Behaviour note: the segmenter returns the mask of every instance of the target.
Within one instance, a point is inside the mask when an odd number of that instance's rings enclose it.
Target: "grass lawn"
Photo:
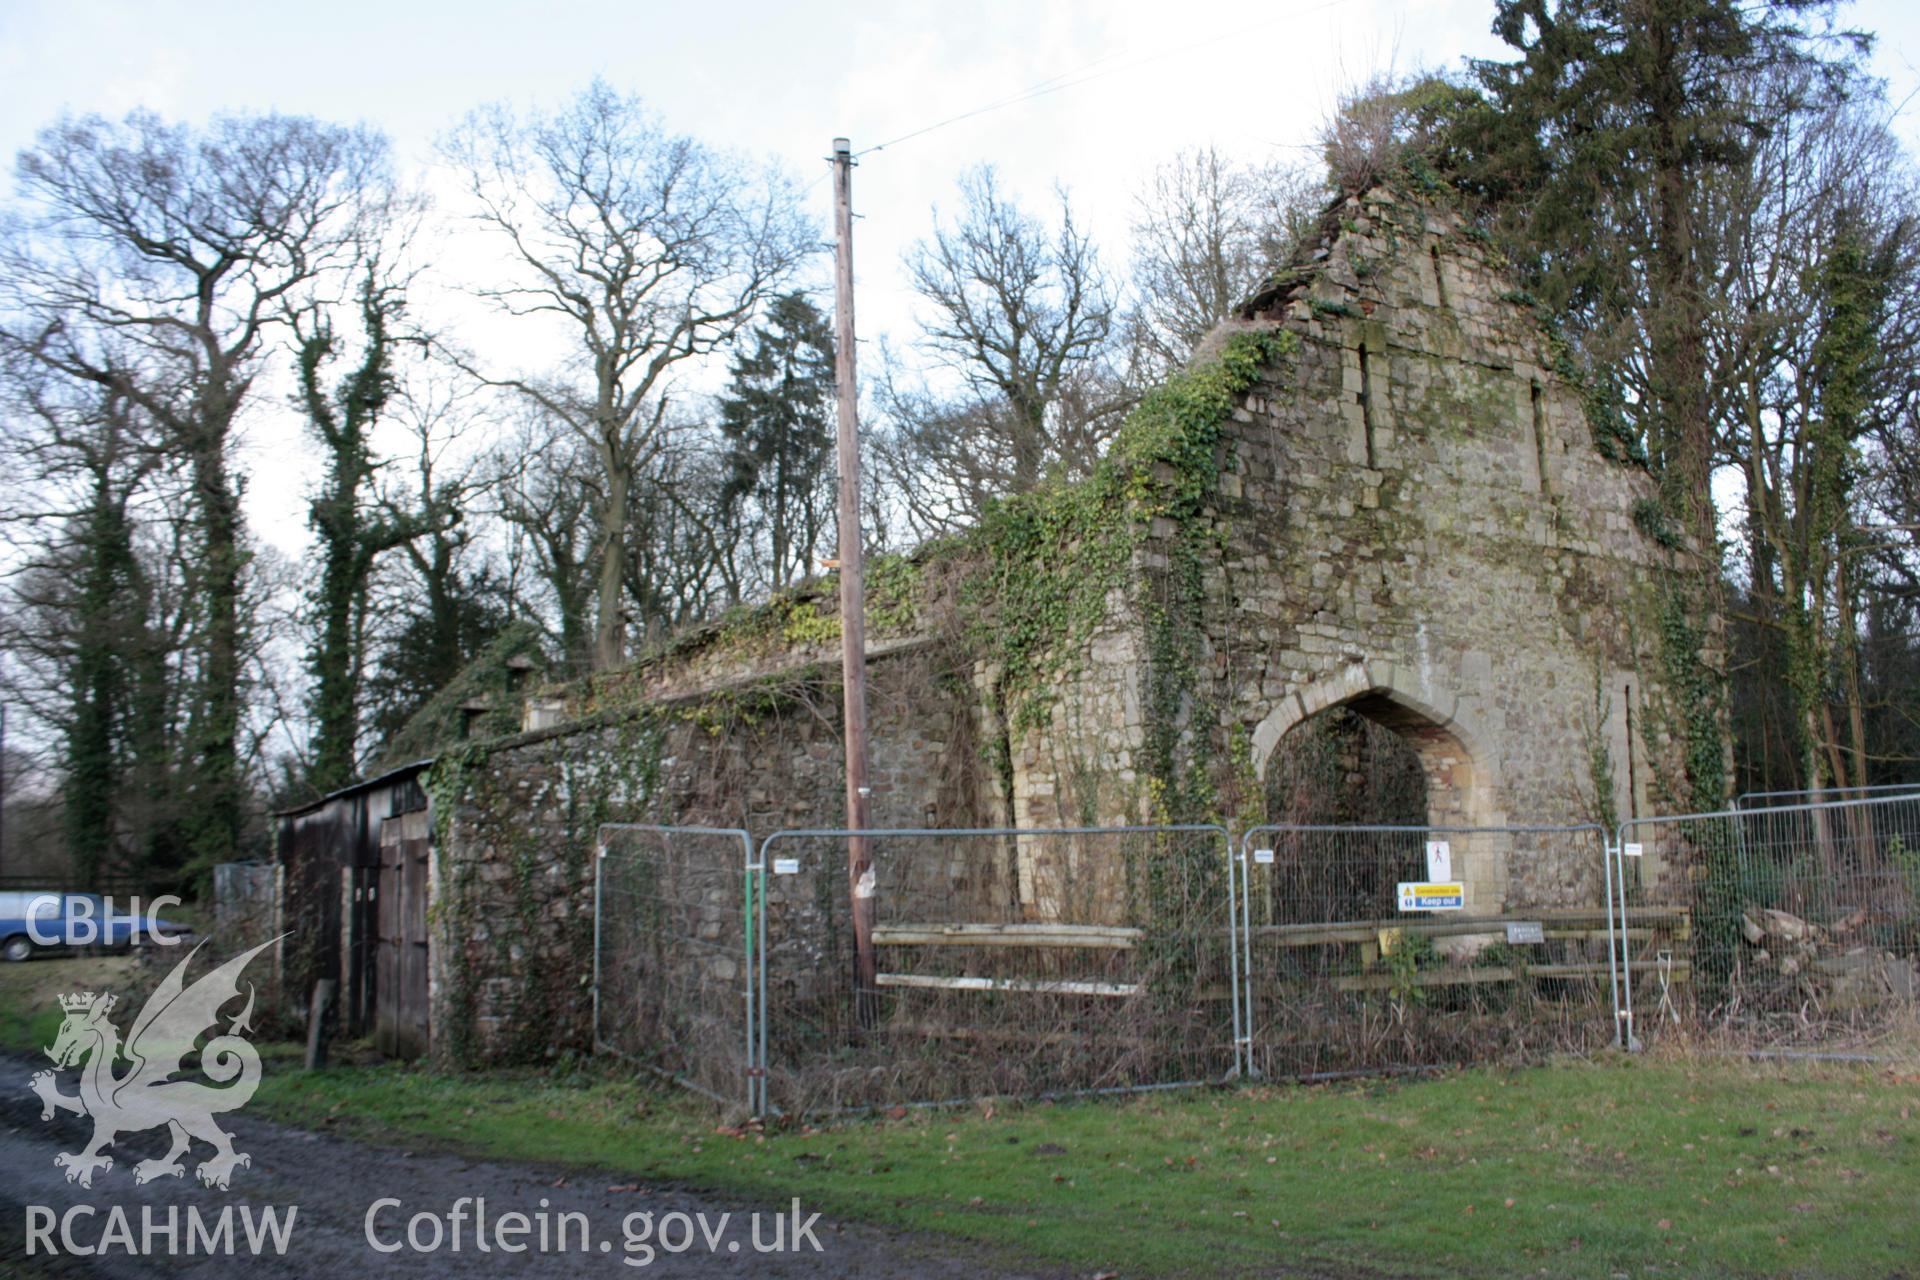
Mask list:
[[[38,957],[19,963],[0,962],[0,1046],[36,1055],[51,1044],[62,1020],[58,996],[81,991],[124,991],[134,971],[134,957],[124,954],[69,957]]]
[[[767,1133],[722,1131],[697,1100],[622,1081],[537,1075],[447,1077],[392,1067],[273,1073],[253,1105],[284,1120],[380,1140],[447,1144],[482,1154],[570,1163],[775,1200],[798,1194],[809,1208],[1000,1244],[1092,1272],[1211,1275],[1291,1265],[1317,1274],[1604,1277],[1616,1275],[1883,1277],[1911,1274],[1920,1249],[1920,1076],[1849,1069],[1763,1068],[1718,1059],[1696,1063],[1622,1060],[1511,1071],[1478,1070],[1420,1082],[1253,1088],[1113,1100],[935,1111]]]
[[[1514,1071],[1476,1070],[1424,1081],[1257,1087],[1054,1104],[1003,1104],[763,1131],[724,1131],[701,1100],[595,1071],[448,1076],[397,1066],[349,1066],[303,1075],[294,1046],[263,1046],[268,1071],[249,1112],[376,1142],[453,1147],[481,1155],[571,1164],[779,1202],[798,1194],[809,1209],[1002,1245],[1091,1274],[1230,1274],[1290,1267],[1317,1275],[1847,1277],[1916,1275],[1920,1236],[1920,1073],[1835,1066],[1760,1066],[1727,1059],[1616,1059]],[[58,1023],[57,991],[117,986],[119,958],[0,965],[0,1042],[29,1053],[49,1042]]]
[[[53,1042],[64,1017],[57,999],[64,994],[88,991],[111,992],[124,1002],[116,1007],[111,1018],[125,1031],[141,1005],[139,964],[135,956],[125,951],[115,954],[46,955],[18,963],[0,962],[0,1048],[38,1058]],[[304,1060],[304,1044],[255,1040],[269,1075],[283,1068],[297,1069]],[[333,1058],[347,1064],[374,1058],[369,1046],[337,1043],[332,1047]],[[187,952],[165,952],[157,966],[145,976],[148,988]]]

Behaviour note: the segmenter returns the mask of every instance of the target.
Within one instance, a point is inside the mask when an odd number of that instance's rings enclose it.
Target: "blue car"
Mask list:
[[[135,918],[127,900],[116,901],[96,894],[9,891],[0,894],[0,957],[12,963],[27,960],[38,950],[72,950],[89,947],[120,948],[151,940],[156,931],[170,937],[192,932],[187,926],[149,914]]]

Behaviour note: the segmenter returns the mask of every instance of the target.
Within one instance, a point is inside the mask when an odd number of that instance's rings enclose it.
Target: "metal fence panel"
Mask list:
[[[1821,788],[1746,792],[1735,798],[1733,809],[1738,810],[1793,807],[1808,804],[1861,800],[1901,794],[1920,794],[1920,783],[1900,783],[1896,784],[1878,784],[1848,788]]]
[[[1239,1066],[1234,925],[1235,879],[1226,829],[1209,825],[1141,828],[898,830],[865,831],[875,876],[877,983],[871,992],[855,992],[846,830],[779,832],[764,840],[763,1062],[768,1106],[791,1113],[976,1098],[1161,1087],[1226,1078]]]
[[[279,918],[278,890],[280,870],[274,863],[230,862],[213,867],[214,932],[219,944],[234,953],[274,936],[278,932]]]
[[[1474,828],[1268,825],[1251,828],[1241,840],[1247,884],[1243,896],[1244,1025],[1256,1074],[1299,1077],[1538,1057],[1552,1052],[1592,1050],[1607,1042],[1612,1022],[1609,989],[1613,910],[1607,893],[1606,834],[1599,826]],[[1458,912],[1401,910],[1397,886],[1429,880],[1429,842],[1445,842],[1454,881],[1465,883],[1464,905]],[[1546,905],[1491,911],[1517,880]]]
[[[1248,1075],[1307,1076],[1538,1057],[1666,1031],[1709,1031],[1743,1047],[1831,1047],[1911,1022],[1920,993],[1920,791],[1627,822],[1611,843],[1599,827],[1257,826],[1236,842],[1219,826],[871,831],[879,978],[873,991],[855,991],[845,829],[777,832],[757,847],[744,830],[615,824],[603,827],[596,883],[594,1032],[595,1048],[629,1058],[707,1095],[763,1113],[1161,1087]],[[1428,878],[1427,842],[1447,840],[1468,900],[1460,912],[1401,911],[1395,886]],[[1541,906],[1489,911],[1514,896]]]
[[[1722,813],[1641,819],[1622,824],[1618,842],[1626,955],[1623,996],[1629,1021],[1643,1038],[1679,1030],[1715,1033],[1744,1048],[1833,1047],[1911,1024],[1920,980],[1920,792],[1827,803],[1740,809]]]
[[[754,951],[757,931],[756,871],[751,837],[743,830],[620,824],[600,827],[596,893],[593,1018],[595,1051],[619,1055],[721,1102],[755,1105],[757,991]]]

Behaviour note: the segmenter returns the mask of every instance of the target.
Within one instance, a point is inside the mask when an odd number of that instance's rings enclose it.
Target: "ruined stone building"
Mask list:
[[[1190,369],[1139,407],[1095,477],[1010,501],[966,539],[875,563],[868,588],[875,823],[884,826],[1052,826],[1210,819],[1243,827],[1269,816],[1268,767],[1309,717],[1340,706],[1400,737],[1419,760],[1430,823],[1451,828],[1573,822],[1653,810],[1678,772],[1658,654],[1661,586],[1683,553],[1659,525],[1650,476],[1604,429],[1532,304],[1444,199],[1383,186],[1331,209],[1323,241],[1211,338]],[[597,824],[614,819],[772,829],[840,824],[843,814],[835,597],[829,581],[718,621],[623,669],[544,691],[517,732],[444,749],[425,786],[435,811],[433,1002],[435,1048],[521,1056],[581,1039],[581,977],[591,963],[592,860]],[[1516,856],[1498,840],[1464,841],[1456,866],[1474,912],[1588,899],[1600,869]],[[1040,919],[1065,868],[1021,857],[996,888]]]

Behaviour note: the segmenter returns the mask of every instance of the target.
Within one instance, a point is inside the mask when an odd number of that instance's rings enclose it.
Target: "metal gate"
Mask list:
[[[751,839],[744,830],[608,823],[599,829],[595,889],[593,997],[593,1038],[596,1051],[615,1054],[717,1101],[757,1105],[756,1002],[757,871]]]
[[[1604,1043],[1613,1018],[1610,994],[1614,910],[1608,888],[1605,830],[1597,825],[1508,827],[1273,825],[1252,827],[1240,840],[1244,1022],[1253,1073],[1266,1076],[1317,1077],[1537,1056],[1554,1051],[1585,1051]],[[1514,895],[1539,905],[1504,908]]]

